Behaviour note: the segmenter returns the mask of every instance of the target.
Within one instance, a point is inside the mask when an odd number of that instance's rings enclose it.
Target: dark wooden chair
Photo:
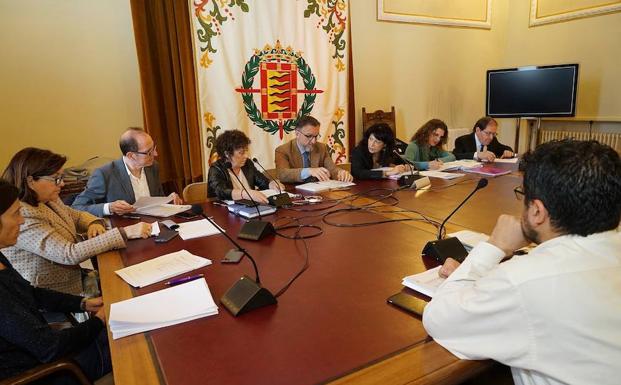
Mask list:
[[[44,379],[49,376],[63,372],[73,376],[79,384],[84,385],[92,385],[92,384],[76,363],[70,359],[61,359],[47,364],[43,364],[15,376],[0,381],[0,385],[22,385],[29,384],[35,381]]]
[[[385,123],[389,125],[396,137],[396,120],[395,107],[391,105],[391,110],[388,112],[381,110],[377,110],[368,114],[363,106],[362,111],[362,124],[363,134],[367,128],[374,124],[379,123]]]

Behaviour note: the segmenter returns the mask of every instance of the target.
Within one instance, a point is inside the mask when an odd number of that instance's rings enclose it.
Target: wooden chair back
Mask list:
[[[377,110],[373,112],[369,113],[366,112],[366,108],[362,107],[362,123],[363,135],[367,128],[377,123],[385,123],[389,125],[396,137],[396,118],[395,107],[391,105],[391,109],[389,112],[381,110]]]
[[[207,200],[207,182],[195,182],[197,183],[192,183],[186,186],[183,191],[183,199],[185,204],[190,204],[199,203],[203,202]]]

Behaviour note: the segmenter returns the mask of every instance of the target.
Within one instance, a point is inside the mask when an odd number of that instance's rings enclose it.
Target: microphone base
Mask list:
[[[230,288],[227,291],[220,300],[221,303],[234,317],[262,307],[277,304],[277,300],[272,293],[262,287],[248,276],[244,275]]]
[[[243,224],[237,236],[238,238],[250,240],[258,241],[269,235],[275,234],[275,230],[271,222],[262,221],[258,220],[252,220]]]
[[[467,257],[468,253],[461,242],[456,237],[451,237],[443,239],[427,242],[421,254],[429,256],[442,263],[449,257],[454,259],[461,263]]]
[[[416,190],[430,185],[430,181],[429,177],[418,174],[412,175],[405,175],[401,176],[398,180],[398,185],[402,187],[408,187]]]
[[[285,192],[268,197],[268,201],[270,205],[277,207],[279,207],[288,206],[292,204],[292,202],[289,195]]]

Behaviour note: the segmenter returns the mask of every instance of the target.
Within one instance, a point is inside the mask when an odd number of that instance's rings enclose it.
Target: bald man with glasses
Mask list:
[[[123,157],[95,170],[89,180],[86,188],[73,202],[72,207],[76,209],[86,211],[99,217],[115,214],[120,215],[131,213],[136,209],[131,205],[142,197],[161,196],[165,195],[159,179],[159,169],[155,159],[158,155],[156,146],[150,135],[140,128],[132,127],[125,131],[120,138],[119,144]],[[181,204],[182,200],[178,195],[174,194],[173,204]]]
[[[311,116],[304,116],[298,120],[295,131],[296,138],[276,148],[275,153],[275,162],[279,181],[286,183],[297,183],[317,180],[322,181],[331,179],[350,182],[354,179],[351,174],[345,170],[338,168],[334,163],[331,157],[326,144],[318,142],[320,125],[318,120]]]
[[[511,147],[502,144],[496,139],[498,127],[496,120],[490,117],[483,117],[474,124],[473,133],[459,137],[455,141],[455,146],[453,153],[457,159],[473,159],[486,162],[492,162],[497,158],[511,158],[516,155],[513,151]]]

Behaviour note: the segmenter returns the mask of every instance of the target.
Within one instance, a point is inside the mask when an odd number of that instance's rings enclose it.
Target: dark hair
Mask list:
[[[447,125],[441,120],[437,119],[431,119],[418,129],[414,135],[412,136],[411,141],[415,141],[420,146],[428,146],[428,142],[429,138],[434,131],[439,128],[443,129],[444,134],[437,147],[442,147],[447,143],[448,131]]]
[[[320,122],[315,118],[309,115],[307,115],[299,118],[296,123],[296,129],[300,129],[308,125],[310,125],[314,127],[320,126]]]
[[[14,186],[5,180],[0,178],[0,215],[4,214],[15,202],[18,198],[18,189]]]
[[[594,141],[561,140],[541,144],[534,151],[525,154],[520,164],[520,169],[524,171],[523,185],[526,206],[536,198],[541,201],[550,215],[551,223],[556,230],[566,234],[575,234],[583,236],[618,228],[621,218],[621,161],[618,153],[610,147]]]
[[[220,158],[225,158],[232,155],[235,150],[248,147],[251,142],[249,138],[241,131],[237,130],[227,130],[218,136],[215,141],[215,148],[217,153]]]
[[[478,129],[483,130],[492,122],[496,125],[498,125],[497,121],[493,118],[489,117],[482,117],[476,122],[473,128],[473,132],[476,132],[476,128],[480,128]]]
[[[136,134],[141,133],[146,133],[143,129],[139,127],[129,127],[121,137],[119,141],[119,146],[121,151],[123,155],[127,155],[127,153],[132,152],[138,152],[139,148],[138,143],[136,139]]]
[[[38,206],[38,198],[36,192],[29,187],[26,178],[31,177],[36,180],[43,176],[51,175],[59,170],[66,163],[66,157],[43,149],[29,147],[21,150],[13,156],[2,177],[19,189],[19,199],[33,206]]]
[[[395,147],[395,136],[390,126],[385,123],[376,123],[369,127],[364,133],[363,137],[358,144],[359,147],[367,160],[371,160],[372,156],[368,149],[368,138],[372,135],[378,140],[383,142],[385,146],[380,154],[379,163],[383,165],[388,164],[393,160],[393,151]]]

